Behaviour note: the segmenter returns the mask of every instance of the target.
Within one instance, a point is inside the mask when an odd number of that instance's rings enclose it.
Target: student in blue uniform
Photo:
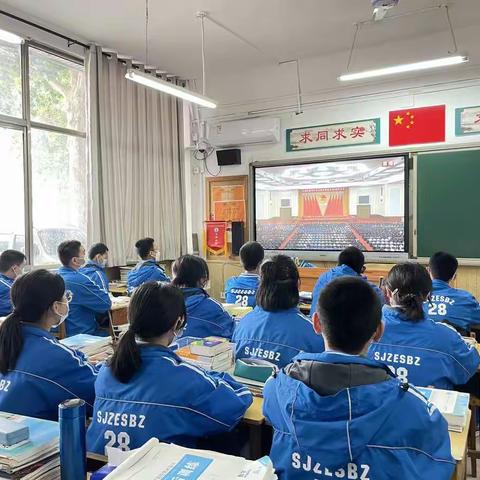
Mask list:
[[[5,250],[0,256],[0,317],[4,317],[11,313],[12,309],[10,294],[11,289],[15,279],[21,275],[26,263],[26,258],[23,253],[15,250]]]
[[[417,263],[403,263],[393,267],[386,280],[386,292],[391,305],[383,308],[383,320],[385,324],[385,331],[380,341],[371,345],[368,357],[387,364],[400,380],[419,386],[431,386],[442,389],[454,389],[454,386],[466,384],[475,374],[480,363],[480,357],[475,348],[465,342],[453,328],[443,323],[436,323],[424,315],[423,304],[427,300],[432,288],[432,282],[426,268]]]
[[[138,240],[135,246],[137,253],[141,260],[136,266],[135,268],[128,273],[127,282],[128,293],[132,294],[135,288],[148,281],[155,281],[170,282],[170,278],[166,275],[165,270],[156,262],[159,258],[158,250],[155,245],[155,242],[153,238],[143,238],[145,239]]]
[[[433,289],[429,300],[424,305],[425,313],[433,320],[437,322],[447,322],[464,334],[468,334],[471,326],[480,324],[480,305],[473,295],[466,291],[451,287],[450,283],[455,279],[458,266],[458,261],[453,255],[443,252],[437,252],[430,259],[428,270],[433,281]]]
[[[268,380],[264,388],[264,414],[275,429],[270,456],[280,480],[310,480],[320,478],[412,480],[450,480],[456,464],[451,454],[447,423],[437,409],[412,387],[397,380],[385,366],[365,357],[369,344],[382,335],[381,305],[377,295],[368,283],[350,276],[332,281],[321,293],[317,310],[313,316],[315,330],[324,337],[325,353],[303,353],[277,375]]]
[[[280,368],[290,363],[291,359],[301,352],[321,353],[324,347],[322,338],[315,334],[311,320],[300,312],[298,308],[299,298],[299,274],[296,266],[290,257],[283,255],[277,255],[266,261],[261,267],[261,279],[259,288],[257,292],[257,305],[254,310],[242,318],[235,331],[232,340],[236,345],[236,358],[256,358],[265,360],[276,365]]]
[[[233,318],[226,312],[221,304],[209,296],[205,289],[209,281],[209,271],[207,263],[200,257],[189,255],[184,255],[175,261],[172,268],[173,278],[172,284],[180,288],[184,296],[189,320],[183,336],[189,336],[203,338],[209,336],[217,336],[231,339],[233,332],[235,323]]]
[[[348,247],[341,252],[338,259],[338,265],[327,272],[320,276],[315,285],[312,295],[312,304],[310,314],[312,316],[315,310],[322,289],[331,281],[337,278],[345,276],[355,276],[367,279],[361,275],[365,272],[365,257],[361,250],[355,247]],[[384,294],[380,288],[372,284],[373,287],[380,299],[382,306],[385,302],[385,298]]]
[[[59,403],[67,399],[82,398],[87,404],[87,412],[91,415],[94,396],[94,384],[97,373],[96,369],[86,361],[83,353],[71,349],[63,345],[49,332],[52,327],[60,325],[68,315],[72,292],[66,292],[62,277],[44,270],[35,270],[17,279],[12,288],[12,298],[15,308],[0,327],[0,410],[13,413],[57,421]]]
[[[70,336],[83,333],[94,335],[105,336],[109,333],[99,329],[96,319],[96,315],[106,313],[111,307],[111,301],[108,292],[100,288],[92,280],[79,271],[85,263],[85,250],[79,241],[65,241],[59,245],[58,250],[59,258],[63,266],[58,271],[59,275],[64,279],[67,289],[73,293],[73,299],[70,305],[70,311],[65,323],[66,335]]]
[[[106,268],[108,264],[108,247],[102,243],[95,243],[90,249],[88,255],[89,259],[85,265],[79,271],[90,278],[98,287],[107,292],[109,292],[109,280],[106,272]]]
[[[120,447],[124,450],[138,448],[151,438],[156,437],[162,441],[190,447],[195,446],[200,438],[230,431],[237,425],[252,402],[252,396],[248,389],[234,381],[227,373],[210,373],[181,359],[169,347],[185,328],[187,317],[183,296],[179,288],[160,282],[148,282],[137,289],[132,298],[129,310],[129,330],[124,334],[116,351],[108,365],[102,367],[95,386],[96,394],[93,419],[87,434],[87,450],[104,455],[106,446]]]
[[[255,241],[251,241],[244,244],[241,248],[239,253],[242,264],[245,270],[245,272],[236,277],[232,277],[226,282],[225,289],[225,302],[246,307],[247,306],[254,307],[256,303],[256,294],[259,283],[259,271],[260,265],[264,258],[264,250],[261,244]]]

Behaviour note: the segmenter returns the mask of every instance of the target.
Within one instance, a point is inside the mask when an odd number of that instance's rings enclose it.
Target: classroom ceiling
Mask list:
[[[226,71],[241,72],[281,60],[317,57],[338,52],[348,52],[352,40],[354,23],[371,17],[371,0],[176,0],[150,0],[149,63],[184,78],[201,78],[200,43],[200,25],[195,13],[200,10],[207,11],[211,17],[256,45],[261,52],[245,43],[211,22],[206,21],[207,71],[210,75],[220,75]],[[87,41],[92,41],[140,61],[145,61],[144,0],[0,0],[0,7],[37,21],[47,26]],[[358,38],[359,48],[419,37],[448,30],[447,22],[443,10],[439,10],[363,26]],[[480,24],[480,0],[450,0],[451,16],[456,29]],[[391,12],[396,14],[438,5],[445,2],[438,0],[400,0],[400,4]],[[446,33],[445,44],[448,49],[450,40]]]

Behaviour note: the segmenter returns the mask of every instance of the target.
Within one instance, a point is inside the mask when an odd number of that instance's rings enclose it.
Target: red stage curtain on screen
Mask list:
[[[391,111],[389,114],[389,146],[395,146],[428,143],[441,142],[445,142],[445,105],[439,105],[437,106]]]
[[[344,216],[344,191],[340,190],[319,190],[317,191],[312,191],[302,192],[303,200],[303,218],[334,217],[339,217]]]
[[[325,217],[337,217],[343,215],[343,193],[333,193],[330,197],[325,213]]]

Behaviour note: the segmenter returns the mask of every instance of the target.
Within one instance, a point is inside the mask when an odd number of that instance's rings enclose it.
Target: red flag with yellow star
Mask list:
[[[445,142],[445,105],[438,105],[429,107],[417,108],[394,111],[389,112],[389,145],[394,146],[429,143],[440,142]]]

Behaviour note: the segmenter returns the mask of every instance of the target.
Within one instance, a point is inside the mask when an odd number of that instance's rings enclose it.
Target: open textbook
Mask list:
[[[120,465],[104,479],[107,480],[223,480],[227,479],[234,480],[277,480],[270,458],[266,457],[256,461],[252,461],[215,452],[185,448],[170,444],[161,443],[153,437],[142,448],[129,452],[119,452],[109,448],[109,462],[112,462],[112,454],[117,457],[115,463]],[[122,461],[118,461],[118,455],[128,457]]]

